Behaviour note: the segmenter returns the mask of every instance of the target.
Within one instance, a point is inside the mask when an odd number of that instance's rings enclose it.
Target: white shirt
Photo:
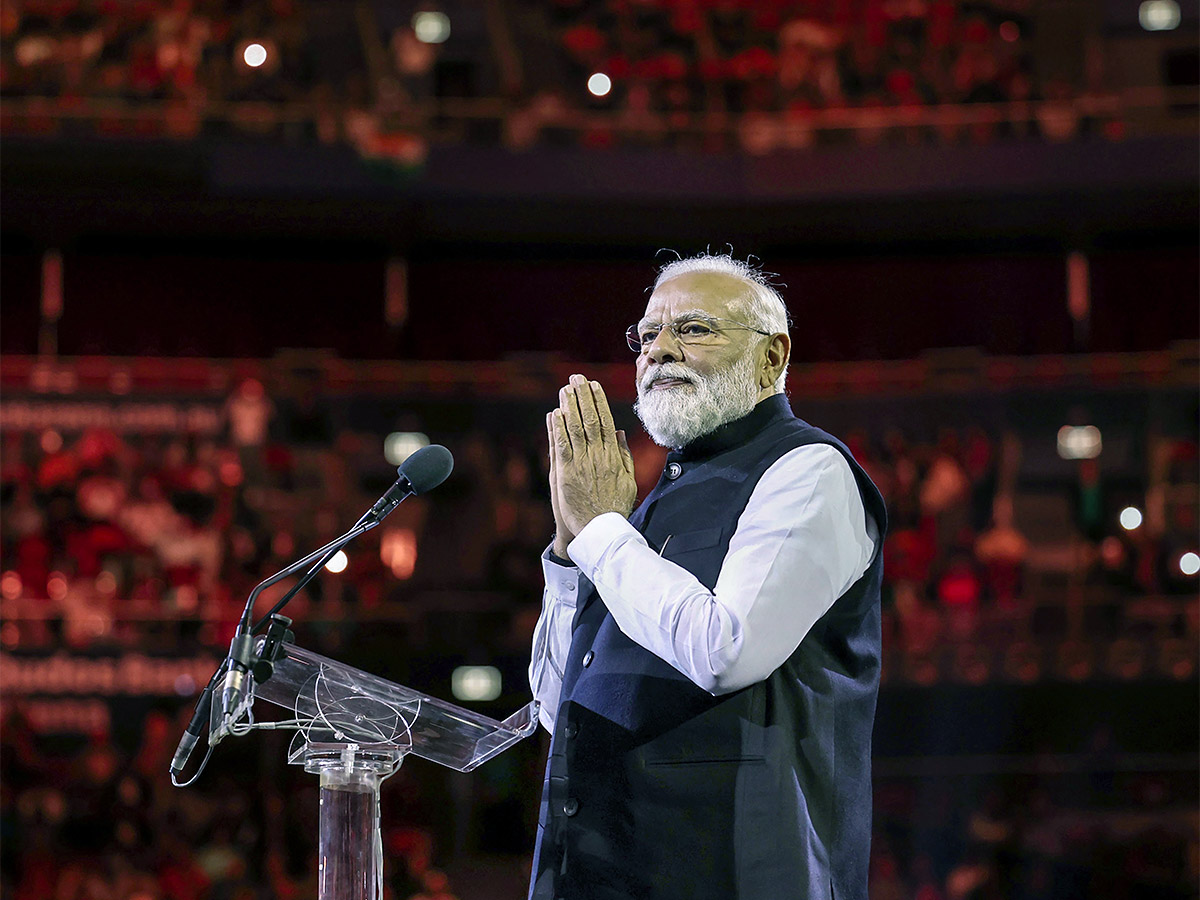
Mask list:
[[[592,583],[623,634],[714,695],[732,692],[766,678],[791,655],[815,622],[862,576],[874,557],[878,540],[877,524],[866,514],[852,470],[840,452],[827,444],[810,444],[791,450],[768,468],[755,487],[732,536],[714,590],[710,591],[685,569],[658,554],[623,516],[606,512],[589,522],[567,547],[574,566],[558,565],[543,554],[545,584],[542,613],[535,628],[529,676],[543,726],[552,731],[572,635],[571,628],[577,597]]]

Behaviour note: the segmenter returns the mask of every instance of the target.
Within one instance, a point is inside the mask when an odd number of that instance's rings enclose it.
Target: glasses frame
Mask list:
[[[736,329],[751,331],[763,336],[771,336],[773,332],[765,331],[737,320],[720,317],[692,314],[686,314],[670,322],[659,324],[655,340],[664,328],[670,330],[676,342],[682,345],[693,345],[697,342],[690,341],[680,334],[679,327],[694,321],[706,323],[728,323]],[[639,355],[647,351],[654,342],[642,343],[640,333],[643,329],[639,323],[634,323],[625,330],[627,344],[631,350]],[[714,328],[715,334],[720,334],[722,329]]]

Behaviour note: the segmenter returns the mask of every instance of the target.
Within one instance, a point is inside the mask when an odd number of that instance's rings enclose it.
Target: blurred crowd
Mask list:
[[[904,115],[925,107],[979,104],[1028,104],[1070,99],[1075,89],[1059,80],[1041,86],[1032,52],[1030,7],[1027,2],[927,0],[818,3],[776,2],[594,2],[559,0],[551,17],[570,75],[549,79],[531,110],[544,115],[560,107],[614,110],[615,116],[586,130],[583,142],[602,147],[614,142],[671,143],[705,149],[728,149],[731,140],[753,152],[809,146],[821,140],[842,140],[850,133],[860,143],[874,143],[890,133],[886,123],[903,124]],[[999,137],[1042,135],[1061,139],[1073,134],[1079,122],[1056,121],[1053,115],[1033,115],[1031,106],[1022,116],[986,118],[896,129],[907,140],[984,141]],[[610,76],[613,88],[599,96],[587,93],[588,76],[596,71]],[[818,129],[820,113],[833,113],[822,121],[842,128]]]
[[[355,144],[365,153],[418,161],[427,138],[481,140],[522,148],[538,142],[683,146],[713,151],[740,148],[754,153],[831,141],[985,141],[1009,137],[1071,138],[1094,125],[1072,105],[1085,87],[1039,71],[1028,0],[842,0],[832,3],[725,0],[561,0],[547,4],[521,1],[484,16],[451,5],[449,18],[427,3],[418,14],[443,16],[422,27],[406,6],[386,3],[334,5],[291,0],[174,0],[165,4],[124,0],[12,0],[0,14],[0,90],[6,98],[36,98],[39,104],[8,117],[7,127],[20,131],[185,138],[226,131]],[[486,101],[459,119],[440,101]],[[977,109],[942,119],[920,118],[921,109]],[[603,87],[588,80],[598,72],[607,77]]]
[[[5,4],[0,17],[0,85],[6,97],[40,97],[53,102],[45,111],[49,123],[56,108],[68,117],[79,114],[94,120],[97,134],[108,135],[193,137],[199,133],[208,108],[225,103],[241,104],[241,125],[254,128],[257,109],[291,101],[312,101],[319,96],[319,83],[305,27],[294,0],[258,0],[246,3],[223,0],[174,0],[168,4],[128,0],[18,0]],[[111,105],[112,100],[132,104],[157,103],[163,114],[130,118]],[[269,48],[266,62],[255,69],[242,63],[239,57],[251,41]]]
[[[205,777],[212,783],[188,791],[172,787],[164,775],[183,725],[157,709],[144,716],[139,741],[127,750],[100,733],[75,741],[46,741],[14,708],[4,717],[0,761],[5,788],[0,816],[3,838],[0,889],[14,900],[309,900],[317,895],[316,846],[319,812],[315,779],[281,765],[260,770],[257,784],[237,775],[232,765],[214,765]],[[432,801],[420,777],[403,768],[389,785],[383,801],[386,900],[457,900],[445,874],[433,866]]]
[[[1102,727],[1085,736],[1078,749],[1093,766],[1065,774],[1032,771],[969,777],[939,775],[920,780],[876,777],[870,892],[870,900],[1047,900],[1078,897],[1177,900],[1193,896],[1200,876],[1199,846],[1193,825],[1194,810],[1178,799],[1196,792],[1196,772],[1123,772],[1105,769],[1105,762],[1120,756],[1110,732]]]
[[[98,428],[68,434],[52,429],[6,432],[0,464],[4,566],[0,590],[11,619],[0,638],[5,647],[38,646],[53,637],[78,646],[117,640],[140,619],[168,618],[205,623],[195,637],[210,647],[223,645],[253,585],[348,528],[395,477],[379,450],[384,435],[362,433],[337,420],[337,403],[318,401],[319,386],[274,401],[259,381],[246,378],[225,401],[223,432],[205,435],[119,433]],[[890,528],[885,547],[885,610],[891,646],[916,660],[944,645],[985,639],[997,650],[1023,640],[1115,639],[1127,633],[1139,599],[1194,594],[1196,577],[1180,570],[1181,555],[1195,549],[1196,505],[1186,486],[1193,483],[1198,450],[1192,440],[1157,439],[1155,476],[1107,478],[1098,458],[1071,462],[1057,482],[1022,483],[1020,436],[989,433],[983,422],[921,438],[895,431],[847,434],[847,444],[881,489],[889,507]],[[502,649],[519,649],[538,607],[541,573],[538,557],[552,530],[547,500],[546,457],[532,407],[525,428],[494,436],[475,429],[438,437],[456,453],[455,473],[433,496],[413,499],[349,548],[346,570],[317,580],[290,607],[300,619],[383,619],[414,591],[484,592],[493,608],[514,617]],[[650,491],[666,456],[639,431],[632,439],[641,493]],[[1176,603],[1177,615],[1156,636],[1172,640],[1196,634],[1195,616]],[[419,421],[410,416],[412,430],[394,434],[410,453],[422,440]],[[270,588],[258,602],[263,610],[287,585]],[[1120,522],[1125,506],[1137,512],[1136,528]],[[1101,610],[1074,622],[1063,609]]]
[[[1,648],[7,653],[171,650],[223,653],[245,597],[256,582],[346,529],[392,481],[395,471],[379,461],[382,435],[351,430],[318,386],[284,395],[245,378],[225,401],[220,431],[205,435],[45,429],[6,432],[0,440]],[[917,686],[1143,679],[1180,683],[1195,677],[1196,579],[1179,570],[1180,553],[1195,549],[1197,447],[1187,439],[1162,442],[1152,477],[1130,484],[1108,479],[1095,459],[1072,463],[1067,479],[1031,490],[1020,479],[1020,439],[982,422],[928,436],[861,431],[846,441],[886,496],[892,525],[885,547],[885,678]],[[316,788],[282,763],[283,745],[272,744],[252,759],[226,754],[197,790],[177,791],[165,779],[167,763],[188,710],[169,700],[84,735],[45,734],[32,726],[20,703],[6,699],[1,751],[3,894],[21,900],[256,900],[313,896]],[[1119,776],[1122,748],[1102,728],[1082,745],[1047,748],[1098,760],[1093,774],[961,778],[957,786],[883,774],[878,783],[872,900],[1188,896],[1178,886],[1196,877],[1200,848],[1170,823],[1180,797],[1195,797],[1193,775]],[[344,628],[357,628],[356,646],[375,638],[414,672],[467,652],[524,660],[540,605],[540,555],[550,537],[545,455],[535,409],[500,435],[479,429],[434,436],[455,451],[456,471],[431,497],[411,500],[351,548],[344,571],[322,575],[287,610],[304,625],[305,645],[338,657]],[[444,800],[454,793],[435,766],[405,766],[383,793],[390,898],[450,898],[456,888],[436,866],[463,847],[508,855],[517,870],[529,848],[541,756],[530,740],[471,776],[480,792],[472,841],[456,837]],[[654,485],[664,453],[641,437],[632,444],[642,494]],[[1127,502],[1145,509],[1145,525],[1126,531],[1117,516]],[[414,418],[400,443],[412,447],[422,423]],[[245,771],[269,783],[259,798]],[[287,586],[260,599],[260,612]]]

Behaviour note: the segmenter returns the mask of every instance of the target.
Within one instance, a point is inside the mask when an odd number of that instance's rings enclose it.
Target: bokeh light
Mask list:
[[[449,38],[450,32],[450,20],[444,13],[436,11],[420,11],[413,16],[412,23],[413,31],[418,40],[424,43],[436,44],[445,42]]]
[[[1098,457],[1102,450],[1102,438],[1100,430],[1095,426],[1087,425],[1085,426],[1064,426],[1060,428],[1057,437],[1057,447],[1059,456],[1064,459],[1092,459]]]
[[[1186,552],[1180,557],[1179,564],[1179,568],[1182,573],[1187,576],[1192,576],[1200,572],[1200,555],[1195,552]]]
[[[340,550],[324,565],[326,570],[335,574],[343,572],[346,568],[348,564],[348,558],[344,551]]]
[[[0,596],[7,600],[13,600],[20,596],[22,591],[22,580],[18,572],[10,570],[4,572],[0,579]]]
[[[419,449],[429,445],[430,441],[429,436],[421,432],[392,432],[384,440],[384,457],[390,464],[398,466]]]
[[[601,97],[605,96],[611,91],[612,83],[608,75],[598,72],[591,75],[588,80],[587,85],[589,92],[596,97]]]
[[[52,572],[48,578],[46,587],[48,596],[51,600],[60,601],[67,595],[68,589],[68,583],[66,577],[60,572]]]
[[[267,50],[262,44],[254,42],[247,45],[243,52],[243,59],[247,66],[254,68],[260,67],[267,61]]]
[[[502,676],[497,668],[490,666],[460,666],[453,670],[451,681],[452,693],[456,699],[468,701],[483,701],[494,700],[500,696],[502,688]]]
[[[1180,7],[1175,0],[1146,0],[1140,4],[1138,12],[1139,23],[1146,31],[1160,31],[1173,30],[1179,26],[1181,19]]]
[[[1137,529],[1143,523],[1143,516],[1141,511],[1137,507],[1129,506],[1122,510],[1119,516],[1119,521],[1121,525],[1125,530],[1130,531]]]

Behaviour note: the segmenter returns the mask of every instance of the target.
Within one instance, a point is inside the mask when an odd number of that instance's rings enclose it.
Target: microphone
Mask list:
[[[397,468],[398,479],[358,522],[350,531],[263,581],[251,592],[227,656],[201,695],[190,723],[181,739],[171,763],[172,781],[181,772],[210,717],[210,711],[216,686],[224,678],[221,694],[222,713],[227,718],[236,715],[247,694],[246,686],[253,660],[253,630],[250,625],[254,602],[264,589],[316,562],[303,578],[284,595],[263,621],[279,611],[288,600],[309,581],[340,548],[355,537],[376,526],[408,496],[423,494],[439,486],[453,471],[453,456],[445,446],[435,444],[418,449]]]
[[[409,496],[422,494],[440,485],[450,474],[453,468],[453,456],[445,446],[435,444],[421,448],[408,457],[397,469],[398,479],[358,522],[355,528],[336,542],[312,568],[303,580],[292,588],[272,610],[271,614],[279,611],[284,603],[308,582],[341,545],[376,525]],[[235,716],[247,695],[247,681],[253,658],[252,637],[249,626],[253,604],[264,581],[251,595],[231,646],[222,694],[222,712],[227,717]],[[308,562],[304,562],[288,568],[285,573],[297,570]]]
[[[397,469],[398,479],[376,502],[364,517],[365,521],[377,523],[389,514],[408,496],[426,493],[441,484],[453,471],[453,456],[443,445],[433,444],[421,448],[408,457]]]
[[[181,774],[202,732],[209,724],[212,697],[215,685],[224,673],[228,665],[227,659],[219,668],[202,692],[190,721],[181,738],[170,765],[170,771],[173,782]]]

